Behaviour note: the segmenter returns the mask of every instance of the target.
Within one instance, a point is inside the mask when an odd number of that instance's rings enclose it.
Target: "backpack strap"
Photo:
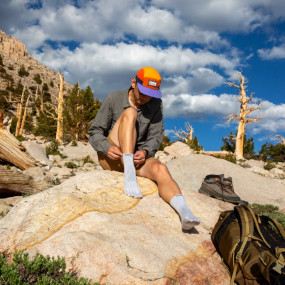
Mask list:
[[[252,276],[247,274],[245,271],[243,263],[241,258],[246,245],[251,240],[253,233],[254,227],[254,223],[252,220],[252,215],[248,215],[247,211],[246,210],[248,207],[244,205],[239,205],[241,206],[235,206],[234,208],[240,219],[241,233],[241,237],[240,239],[242,244],[241,245],[235,257],[235,262],[230,285],[234,284],[234,281],[237,271],[239,265],[246,276],[247,278],[252,279],[256,279],[256,278]]]
[[[263,235],[260,230],[259,224],[256,218],[255,214],[251,208],[247,206],[246,206],[249,211],[250,212],[252,217],[255,224],[256,229],[258,233],[262,239],[264,243],[265,243],[268,248],[272,248],[271,247],[265,239]]]

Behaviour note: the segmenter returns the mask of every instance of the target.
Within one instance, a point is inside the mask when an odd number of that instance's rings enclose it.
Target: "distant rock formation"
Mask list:
[[[50,94],[58,95],[58,86],[60,82],[58,77],[57,72],[50,69],[36,60],[30,55],[25,46],[22,42],[11,36],[6,35],[3,31],[0,30],[0,55],[2,58],[3,65],[2,68],[3,68],[0,72],[0,90],[5,90],[12,83],[7,79],[7,75],[13,78],[14,84],[16,84],[21,79],[21,83],[29,89],[30,87],[35,89],[35,87],[37,84],[34,79],[35,75],[39,74],[42,81],[42,84],[46,83],[48,85]],[[29,74],[29,75],[21,77],[18,73],[22,65]],[[65,82],[64,87],[67,93],[72,87],[69,83]],[[49,83],[53,82],[53,84]]]

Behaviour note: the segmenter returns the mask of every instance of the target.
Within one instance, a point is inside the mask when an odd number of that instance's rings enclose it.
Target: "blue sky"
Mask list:
[[[279,140],[274,135],[278,134],[285,137],[285,106],[284,102],[285,88],[285,0],[279,0],[132,0],[76,0],[31,0],[0,0],[0,29],[23,42],[31,55],[53,70],[64,72],[67,81],[74,85],[78,80],[82,89],[90,85],[96,97],[102,100],[109,92],[129,88],[131,78],[142,66],[152,66],[161,73],[166,135],[174,139],[172,130],[184,128],[185,122],[189,122],[194,128],[194,133],[205,150],[219,150],[222,143],[222,137],[237,129],[237,123],[227,123],[227,117],[231,114],[239,111],[239,104],[236,100],[239,91],[226,85],[225,81],[238,83],[237,76],[241,70],[248,83],[248,95],[253,92],[254,103],[262,103],[261,109],[250,114],[254,118],[262,115],[262,120],[247,125],[247,137],[253,136],[257,152],[265,142],[277,143]]]

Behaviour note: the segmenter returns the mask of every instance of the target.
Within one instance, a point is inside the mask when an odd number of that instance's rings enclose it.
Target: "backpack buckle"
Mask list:
[[[277,261],[275,264],[275,266],[271,269],[273,270],[280,274],[281,274],[282,270],[282,268],[285,266],[283,265]]]

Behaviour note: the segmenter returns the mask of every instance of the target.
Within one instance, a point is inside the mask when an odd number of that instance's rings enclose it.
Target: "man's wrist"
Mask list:
[[[143,150],[145,153],[145,157],[149,156],[148,155],[148,151],[147,150]]]

